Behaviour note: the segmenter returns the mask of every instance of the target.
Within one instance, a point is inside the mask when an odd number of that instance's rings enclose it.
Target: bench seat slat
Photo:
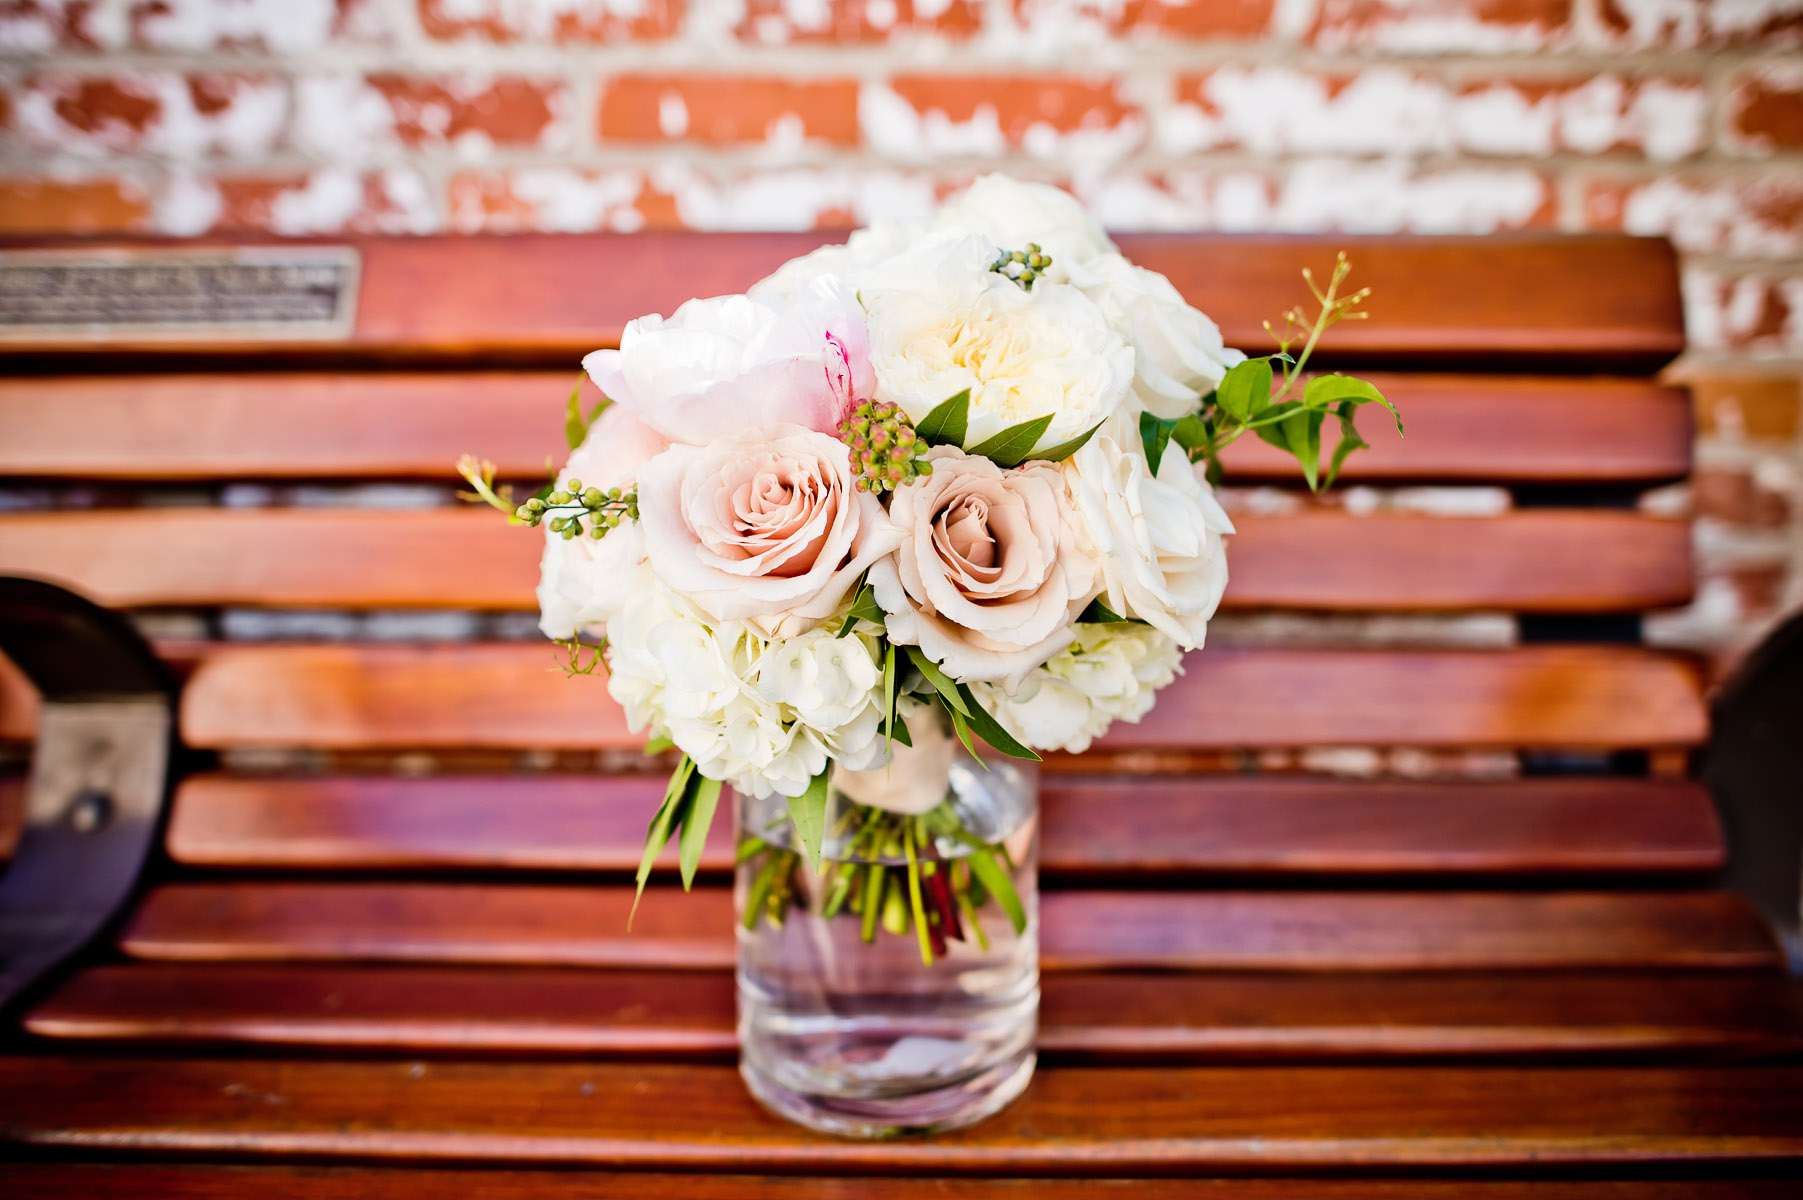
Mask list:
[[[1121,251],[1142,266],[1165,273],[1189,301],[1218,319],[1227,343],[1252,351],[1270,345],[1260,326],[1307,297],[1299,272],[1306,265],[1324,279],[1342,245],[1354,262],[1354,284],[1373,288],[1373,319],[1336,328],[1331,346],[1335,359],[1399,359],[1480,364],[1562,363],[1586,370],[1658,368],[1684,349],[1675,254],[1663,240],[1614,236],[1377,236],[1303,239],[1281,235],[1148,234],[1120,237]],[[264,342],[224,340],[205,332],[193,338],[47,338],[18,347],[41,353],[135,356],[216,354],[394,361],[575,363],[586,351],[616,342],[626,321],[645,313],[668,313],[688,298],[738,292],[790,258],[838,237],[829,234],[645,233],[626,235],[391,238],[332,242],[360,247],[362,281],[353,330],[346,340]]]
[[[1707,729],[1697,669],[1686,659],[1630,647],[1534,646],[1502,651],[1391,651],[1212,647],[1186,661],[1186,674],[1164,691],[1150,715],[1137,725],[1117,725],[1096,745],[1115,751],[1187,751],[1255,746],[1378,744],[1572,748],[1700,744]],[[571,681],[559,673],[554,649],[536,644],[462,644],[431,646],[323,645],[216,646],[204,649],[181,703],[183,736],[195,746],[312,746],[342,750],[396,748],[637,748],[643,739],[629,732],[598,677]]]
[[[910,1200],[925,1193],[946,1200],[1092,1200],[1130,1195],[1135,1200],[1793,1200],[1794,1180],[1718,1179],[1694,1180],[1571,1180],[1553,1184],[1544,1180],[1322,1179],[970,1179],[874,1177],[622,1174],[607,1171],[511,1170],[462,1171],[398,1167],[205,1165],[192,1163],[91,1163],[23,1162],[8,1165],[11,1200],[64,1200],[71,1196],[104,1196],[112,1200],[219,1200],[247,1196],[307,1197],[311,1200],[417,1200],[421,1197],[456,1197],[460,1200],[618,1200],[625,1196],[656,1200]]]
[[[1132,968],[1334,970],[1550,969],[1583,967],[1736,968],[1773,966],[1780,960],[1770,933],[1744,899],[1720,892],[1160,892],[1051,891],[1041,896],[1043,958],[1050,969]],[[120,933],[121,949],[136,958],[210,961],[317,960],[714,968],[732,963],[732,897],[725,887],[649,891],[628,933],[631,887],[409,883],[170,883],[151,891]]]
[[[1794,1161],[1803,1151],[1803,1067],[1508,1068],[1467,1066],[1047,1068],[1020,1102],[975,1128],[943,1138],[857,1142],[819,1138],[764,1113],[724,1065],[545,1063],[439,1063],[18,1057],[0,1060],[0,1129],[11,1142],[51,1151],[405,1161],[426,1160],[756,1172],[909,1171],[937,1174],[1131,1173],[1394,1171],[1410,1167],[1552,1173],[1564,1168]]]
[[[419,479],[445,481],[460,454],[477,451],[495,462],[505,477],[540,478],[547,456],[559,462],[566,452],[557,407],[570,386],[573,369],[553,372],[307,373],[37,377],[0,380],[0,474],[83,480]],[[1370,377],[1407,416],[1406,441],[1387,433],[1375,411],[1360,417],[1372,447],[1348,459],[1346,481],[1571,482],[1653,483],[1682,477],[1690,467],[1692,409],[1683,390],[1627,379],[1377,373]],[[1227,474],[1236,481],[1296,481],[1294,460],[1249,436],[1228,451]]]
[[[1709,796],[1699,785],[1682,780],[1533,779],[1491,783],[1346,782],[1284,778],[1117,780],[1046,777],[1040,869],[1049,877],[1443,873],[1513,876],[1712,871],[1723,862],[1721,833]],[[631,872],[639,862],[645,821],[663,793],[662,777],[273,777],[206,775],[188,779],[178,790],[165,843],[178,862],[215,868],[585,871]],[[731,822],[717,821],[700,866],[711,875],[731,869]],[[1121,804],[1130,803],[1133,820],[1121,821]]]
[[[1375,1058],[1781,1055],[1803,1052],[1803,992],[1767,973],[1478,975],[1272,974],[1216,972],[1182,975],[1054,973],[1045,978],[1038,1042],[1041,1053],[1065,1061],[1322,1061]],[[733,983],[729,973],[418,967],[281,966],[150,963],[93,967],[81,973],[27,1015],[24,1027],[40,1037],[73,1041],[293,1048],[338,1052],[732,1058],[736,1052]]]
[[[533,611],[543,535],[508,525],[491,511],[250,510],[158,509],[0,516],[0,571],[50,578],[112,607],[243,606],[278,608],[430,608]],[[1482,518],[1316,512],[1270,517],[1241,516],[1230,553],[1232,582],[1223,604],[1230,609],[1286,608],[1321,611],[1441,611],[1620,612],[1679,605],[1691,598],[1694,578],[1688,522],[1625,511],[1522,511]]]

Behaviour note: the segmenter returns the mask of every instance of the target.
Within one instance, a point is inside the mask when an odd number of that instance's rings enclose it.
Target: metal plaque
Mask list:
[[[154,340],[337,340],[350,336],[355,315],[359,274],[359,253],[350,247],[261,246],[236,248],[130,248],[0,251],[0,341],[43,340],[111,341]]]

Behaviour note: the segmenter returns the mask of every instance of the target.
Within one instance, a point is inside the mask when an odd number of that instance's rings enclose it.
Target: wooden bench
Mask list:
[[[47,327],[10,331],[13,370],[0,383],[0,574],[43,577],[135,615],[180,684],[178,774],[154,851],[119,921],[12,1017],[0,1066],[0,1141],[9,1196],[915,1196],[1091,1197],[1102,1180],[1133,1180],[1136,1197],[1793,1196],[1803,1152],[1803,1008],[1779,939],[1753,902],[1723,887],[1723,825],[1692,764],[1710,729],[1698,666],[1639,644],[1640,612],[1685,603],[1693,578],[1687,523],[1640,510],[1638,496],[1690,470],[1689,402],[1652,375],[1683,346],[1674,259],[1664,243],[1629,239],[1123,238],[1127,253],[1166,273],[1242,347],[1295,298],[1297,269],[1349,249],[1375,319],[1336,330],[1326,358],[1379,375],[1410,428],[1350,461],[1351,499],[1307,503],[1272,452],[1235,446],[1233,577],[1220,627],[1146,722],[1114,731],[1090,755],[1047,762],[1042,1068],[1022,1102],[974,1130],[929,1141],[828,1142],[765,1116],[740,1088],[733,1064],[729,846],[718,829],[692,895],[662,873],[627,935],[628,879],[661,778],[594,679],[565,680],[530,624],[538,539],[450,501],[452,461],[473,449],[525,480],[562,452],[560,410],[578,359],[637,314],[745,285],[817,237],[650,236],[358,242],[352,273],[254,284],[312,288],[296,327],[123,331],[98,340]],[[22,675],[0,677],[0,735],[11,743],[13,812],[39,707]],[[47,720],[39,761],[82,762],[65,725]],[[47,707],[117,698],[76,678]],[[263,262],[229,246],[182,253]]]

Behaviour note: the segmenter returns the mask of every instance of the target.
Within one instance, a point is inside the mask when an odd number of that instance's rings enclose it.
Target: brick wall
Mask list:
[[[1457,231],[1622,229],[1669,235],[1683,248],[1693,353],[1682,368],[1700,383],[1701,475],[1690,493],[1654,498],[1668,508],[1695,502],[1706,581],[1697,606],[1656,623],[1666,641],[1731,648],[1803,596],[1798,395],[1793,373],[1803,366],[1803,0],[0,0],[0,233],[96,231],[324,233],[834,226],[920,211],[971,172],[996,165],[1069,183],[1115,227]]]

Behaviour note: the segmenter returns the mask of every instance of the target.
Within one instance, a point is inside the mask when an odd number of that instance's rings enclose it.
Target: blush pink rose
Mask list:
[[[873,495],[855,490],[847,447],[834,438],[793,424],[722,437],[702,446],[674,445],[643,466],[639,478],[639,520],[652,570],[664,583],[716,619],[752,621],[773,636],[794,636],[833,614],[864,571],[895,548],[900,537]]]
[[[1078,543],[1060,471],[1047,463],[1032,463],[1006,471],[987,458],[940,446],[931,451],[932,475],[895,491],[889,512],[903,539],[893,559],[878,563],[869,575],[892,642],[915,645],[960,681],[1016,679],[1071,643],[1075,618],[1095,593],[1093,564]]]
[[[629,322],[618,349],[597,350],[584,358],[584,367],[601,391],[673,441],[703,446],[724,434],[788,424],[829,432],[855,400],[872,396],[876,384],[870,363],[868,331],[861,309],[834,279],[820,279],[795,294],[769,303],[743,295],[690,300],[667,318],[654,314]]]

